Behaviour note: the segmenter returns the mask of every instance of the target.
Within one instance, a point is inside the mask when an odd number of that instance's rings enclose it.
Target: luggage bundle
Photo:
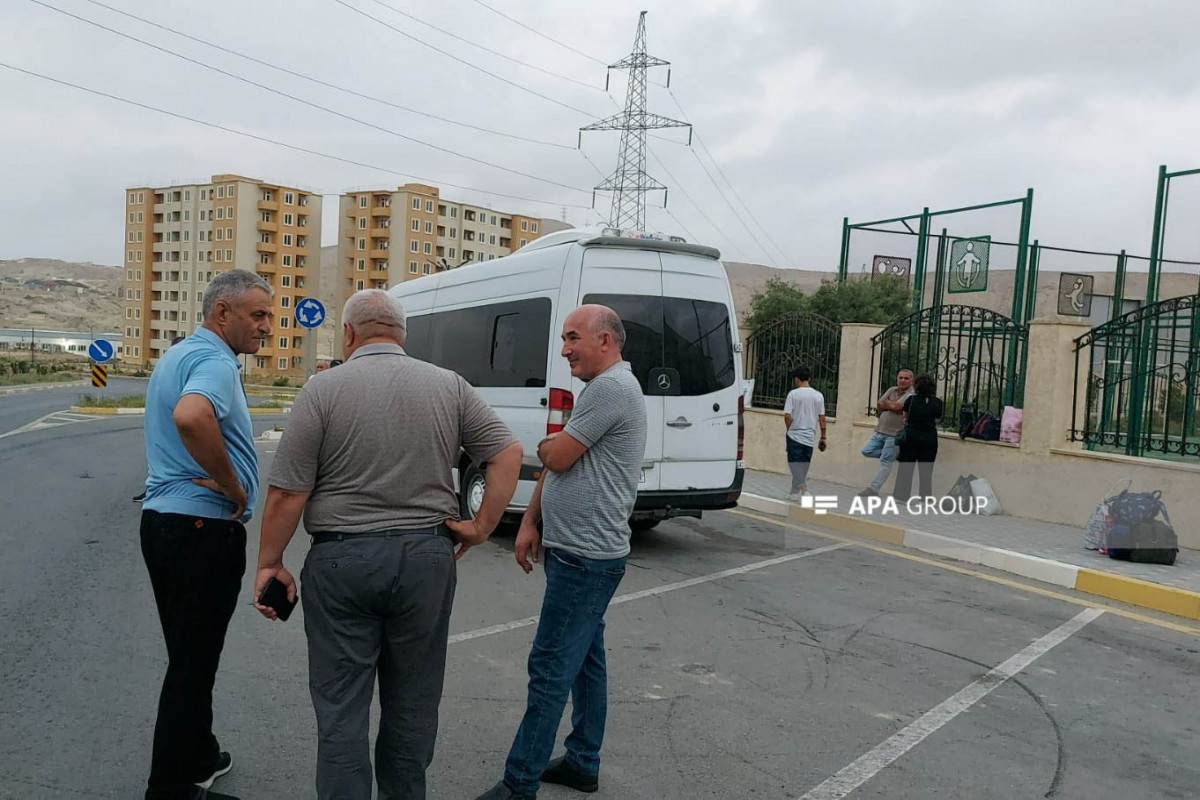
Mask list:
[[[1161,498],[1161,489],[1150,492],[1132,492],[1126,487],[1117,494],[1108,497],[1098,505],[1085,530],[1085,547],[1106,552],[1110,558],[1142,563],[1174,565],[1178,552],[1178,538],[1171,525],[1166,507]]]

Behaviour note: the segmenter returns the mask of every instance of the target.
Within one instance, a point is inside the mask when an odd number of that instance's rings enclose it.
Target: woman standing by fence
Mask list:
[[[932,474],[938,448],[937,422],[943,415],[944,410],[943,401],[935,396],[936,383],[931,374],[923,372],[914,379],[915,394],[908,397],[904,402],[905,424],[897,438],[899,446],[898,469],[894,492],[894,499],[901,504],[907,501],[911,495],[914,462],[919,467],[919,495],[927,497],[932,495]]]

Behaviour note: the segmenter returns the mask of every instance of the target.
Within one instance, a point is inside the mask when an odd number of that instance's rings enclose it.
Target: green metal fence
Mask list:
[[[1095,328],[1075,341],[1075,411],[1072,422],[1072,440],[1083,442],[1091,449],[1121,452],[1128,455],[1175,459],[1200,457],[1200,295],[1173,298],[1144,306]]]
[[[808,366],[812,371],[811,386],[824,394],[827,416],[836,417],[841,335],[841,326],[820,315],[800,313],[785,316],[754,332],[747,338],[746,378],[755,380],[751,405],[762,408],[782,409],[788,392],[793,388],[791,373],[800,365]]]

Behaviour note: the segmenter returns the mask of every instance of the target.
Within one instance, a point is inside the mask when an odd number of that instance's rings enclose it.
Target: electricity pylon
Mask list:
[[[682,127],[689,128],[689,147],[691,142],[691,124],[647,112],[647,70],[652,67],[669,66],[669,62],[646,54],[645,11],[641,11],[633,48],[630,55],[608,67],[610,76],[613,69],[628,69],[629,77],[624,109],[617,114],[581,128],[580,141],[584,131],[618,130],[622,132],[618,164],[614,173],[594,187],[594,191],[610,191],[614,193],[609,225],[621,229],[646,230],[645,194],[649,191],[664,190],[664,208],[666,204],[666,187],[647,173],[647,130]],[[670,72],[668,68],[667,83],[669,88]]]

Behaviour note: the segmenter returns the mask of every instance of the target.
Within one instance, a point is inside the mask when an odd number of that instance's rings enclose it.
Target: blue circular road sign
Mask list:
[[[316,298],[308,297],[298,303],[295,308],[295,319],[302,327],[310,329],[318,327],[324,322],[326,315],[324,306]]]
[[[106,340],[95,340],[89,345],[88,354],[91,359],[98,363],[103,363],[109,361],[115,356],[115,346]]]

